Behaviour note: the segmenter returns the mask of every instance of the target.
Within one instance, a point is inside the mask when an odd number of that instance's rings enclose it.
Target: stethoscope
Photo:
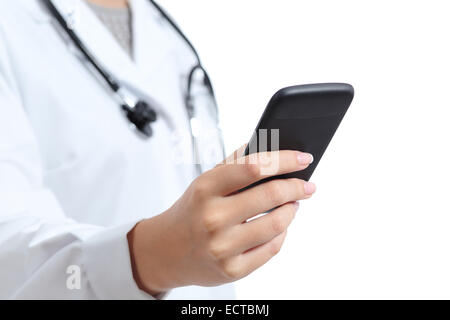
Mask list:
[[[94,68],[119,100],[120,106],[125,113],[126,117],[140,136],[144,138],[149,138],[153,135],[152,124],[157,121],[158,115],[154,108],[147,102],[134,96],[125,88],[109,73],[105,70],[88,49],[77,35],[72,25],[65,19],[52,2],[51,0],[43,0],[47,8],[81,53],[89,64]],[[194,132],[196,118],[193,95],[193,84],[195,75],[200,71],[203,75],[203,83],[209,93],[214,109],[214,114],[218,115],[217,105],[213,88],[208,74],[202,64],[198,53],[193,45],[190,41],[177,25],[159,5],[153,0],[149,0],[150,2],[186,43],[190,48],[194,54],[197,62],[192,68],[188,74],[187,89],[184,99],[189,119],[189,123],[195,155],[193,156],[198,157],[198,151],[196,145],[196,140],[198,133]],[[201,167],[197,170],[201,171]],[[218,118],[216,120],[218,124]]]

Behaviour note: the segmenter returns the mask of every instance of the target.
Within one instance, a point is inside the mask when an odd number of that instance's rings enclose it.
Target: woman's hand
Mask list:
[[[237,193],[241,189],[267,177],[266,166],[261,159],[277,161],[277,166],[269,175],[278,175],[303,170],[312,162],[312,155],[293,151],[280,151],[249,156],[235,161],[228,160],[197,178],[175,204],[163,214],[139,223],[129,235],[129,240],[135,278],[141,289],[153,294],[188,285],[213,286],[235,281],[249,274],[264,264],[279,252],[286,235],[286,231],[293,219],[298,208],[297,200],[308,199],[315,191],[314,184],[296,179],[273,180]],[[273,209],[270,213],[247,222],[247,220]]]

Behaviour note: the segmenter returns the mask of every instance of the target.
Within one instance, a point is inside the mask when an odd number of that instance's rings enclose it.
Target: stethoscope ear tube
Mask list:
[[[81,52],[88,61],[96,70],[105,81],[114,93],[120,91],[120,86],[118,82],[114,78],[114,77],[104,70],[96,60],[96,59],[89,51],[85,46],[81,40],[74,31],[72,26],[68,23],[55,6],[51,0],[42,0],[52,15],[57,21],[67,34],[75,45]]]

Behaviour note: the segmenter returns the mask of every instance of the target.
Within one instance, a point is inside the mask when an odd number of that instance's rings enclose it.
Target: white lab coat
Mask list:
[[[142,140],[131,130],[110,90],[80,62],[80,58],[38,0],[0,0],[0,298],[79,299],[153,299],[137,288],[132,276],[126,235],[138,221],[161,213],[172,205],[195,177],[195,166],[185,161],[176,161],[173,149],[174,140],[181,139],[186,150],[191,150],[187,115],[183,99],[187,72],[195,61],[187,46],[147,0],[131,0],[133,18],[134,60],[133,62],[82,0],[54,0],[55,5],[74,25],[78,35],[104,66],[131,90],[157,102],[161,118],[153,127],[155,134],[150,140]],[[233,290],[231,284],[214,288],[188,287],[172,290],[166,298],[233,298]],[[68,289],[67,282],[71,265],[80,268],[81,289]]]

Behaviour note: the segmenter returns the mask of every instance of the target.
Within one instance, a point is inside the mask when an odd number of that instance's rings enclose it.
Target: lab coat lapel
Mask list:
[[[136,65],[143,70],[147,70],[145,77],[152,77],[152,71],[155,70],[162,61],[171,51],[175,50],[176,43],[178,43],[174,36],[173,30],[167,28],[167,22],[151,4],[148,0],[130,0],[133,16],[134,57]]]
[[[82,0],[53,0],[53,3],[73,26],[75,31],[85,45],[101,64],[107,70],[120,81],[134,88],[136,91],[145,93],[152,97],[146,79],[152,70],[170,49],[170,46],[164,37],[158,36],[159,32],[152,32],[158,25],[156,14],[145,0],[131,0],[131,4],[133,19],[134,54],[136,58],[136,62],[134,62],[117,42],[113,36],[109,31]],[[155,15],[155,18],[149,18],[149,14]],[[144,34],[148,32],[149,38]],[[157,44],[151,47],[151,43]]]

